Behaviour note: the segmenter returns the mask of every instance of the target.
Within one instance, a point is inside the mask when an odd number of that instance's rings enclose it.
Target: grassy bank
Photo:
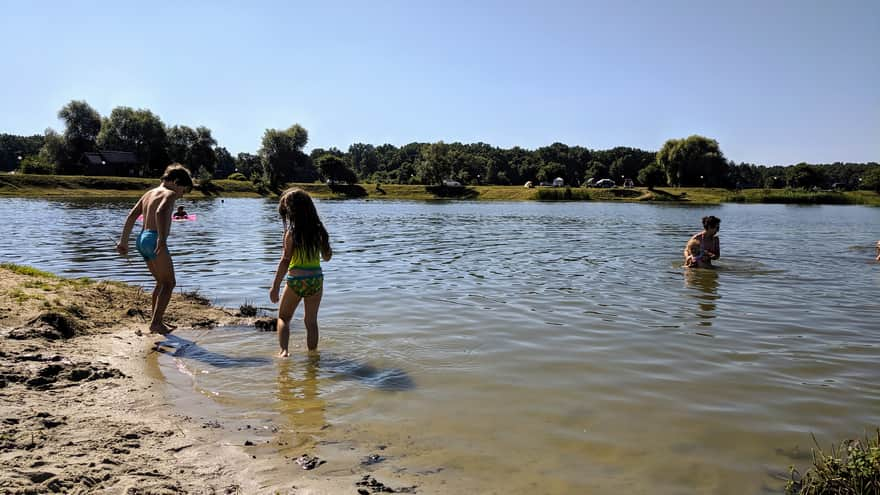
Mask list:
[[[519,186],[472,186],[456,188],[437,186],[386,184],[327,185],[320,183],[294,184],[304,189],[316,198],[333,199],[361,198],[374,200],[389,199],[420,200],[451,199],[501,201],[576,201],[671,202],[697,204],[716,204],[725,202],[803,204],[856,204],[880,206],[880,195],[872,191],[812,192],[777,189],[755,189],[736,192],[719,188],[672,188],[666,187],[649,190],[645,188],[619,188],[601,189],[545,187],[530,189]],[[0,196],[23,197],[136,197],[159,182],[155,179],[111,177],[56,176],[16,174],[12,175],[0,175]],[[263,195],[248,181],[213,180],[207,188],[194,190],[189,197],[259,197]]]

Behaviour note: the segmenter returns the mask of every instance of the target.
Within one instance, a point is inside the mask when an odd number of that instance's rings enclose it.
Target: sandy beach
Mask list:
[[[113,494],[356,493],[413,492],[415,487],[392,488],[359,469],[359,459],[319,459],[308,464],[304,458],[280,458],[254,446],[231,443],[209,418],[192,418],[175,411],[163,393],[163,384],[144,368],[148,357],[162,337],[146,332],[150,297],[142,289],[113,282],[64,279],[19,267],[0,266],[0,441],[0,494],[84,493]],[[236,315],[235,311],[214,307],[199,295],[175,293],[166,316],[167,321],[182,328],[205,328],[230,324],[254,323]],[[329,465],[332,476],[320,473]]]

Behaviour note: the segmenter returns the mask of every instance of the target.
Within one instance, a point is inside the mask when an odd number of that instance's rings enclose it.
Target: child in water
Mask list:
[[[703,257],[701,251],[700,242],[697,240],[692,238],[687,243],[684,254],[685,258],[685,267],[694,267],[703,268],[707,267],[706,263],[703,261]]]
[[[317,316],[323,292],[323,275],[320,263],[322,257],[324,261],[330,261],[332,254],[328,234],[320,219],[310,196],[304,191],[298,188],[293,188],[284,192],[279,201],[278,211],[284,225],[283,250],[269,294],[270,301],[276,304],[279,300],[279,290],[282,279],[286,280],[286,286],[281,297],[276,325],[280,349],[278,357],[288,357],[290,321],[300,301],[303,300],[305,309],[304,322],[306,329],[306,341],[309,352],[316,350],[318,341],[318,331]]]
[[[139,253],[144,259],[150,272],[156,280],[156,285],[152,295],[152,319],[149,327],[149,331],[165,335],[174,330],[163,322],[164,314],[176,284],[173,263],[166,245],[170,231],[174,202],[192,189],[193,182],[188,169],[176,163],[167,167],[159,185],[144,194],[130,211],[126,219],[121,236],[116,245],[117,252],[124,255],[128,253],[128,242],[131,231],[138,216],[143,215],[143,229],[137,238],[136,246]]]
[[[188,217],[188,213],[185,210],[183,206],[178,206],[176,211],[173,215],[175,219],[185,219]]]

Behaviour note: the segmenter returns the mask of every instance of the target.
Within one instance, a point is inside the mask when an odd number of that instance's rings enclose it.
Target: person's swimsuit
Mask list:
[[[323,276],[318,253],[310,257],[300,249],[294,249],[289,266],[289,272],[286,278],[287,285],[294,293],[303,298],[313,296],[319,293],[323,287]],[[298,273],[295,275],[290,273],[294,271]]]
[[[143,230],[137,238],[136,245],[137,250],[146,261],[150,261],[156,259],[157,255],[155,251],[158,238],[158,231],[154,230]]]

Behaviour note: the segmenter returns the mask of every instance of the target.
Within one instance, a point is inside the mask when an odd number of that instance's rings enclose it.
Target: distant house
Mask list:
[[[143,170],[142,163],[134,152],[114,151],[85,152],[80,159],[80,164],[84,166],[84,174],[95,176],[117,176],[130,177],[141,176]]]
[[[553,184],[552,182],[553,187],[563,187],[565,184],[564,179],[560,177],[558,177],[553,180]]]

